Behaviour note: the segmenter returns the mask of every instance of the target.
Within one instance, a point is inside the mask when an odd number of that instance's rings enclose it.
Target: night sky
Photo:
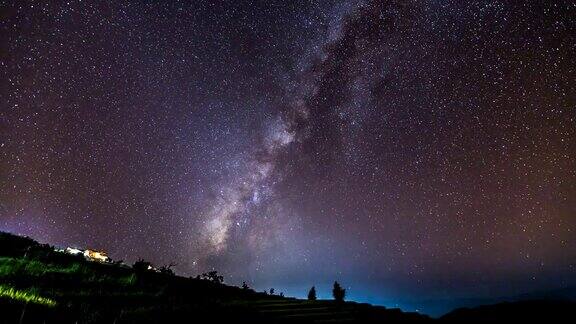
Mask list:
[[[576,6],[573,1],[296,1],[2,1],[0,5],[0,230],[21,234],[58,246],[92,247],[130,263],[141,257],[159,265],[175,263],[178,274],[190,276],[216,268],[230,285],[245,282],[259,290],[273,287],[287,295],[304,297],[309,287],[316,284],[320,297],[330,297],[329,284],[339,279],[352,299],[433,312],[425,306],[427,300],[457,303],[459,298],[507,296],[542,289],[554,289],[576,285]]]

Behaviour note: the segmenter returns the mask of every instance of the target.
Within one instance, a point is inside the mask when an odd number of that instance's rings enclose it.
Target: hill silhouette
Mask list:
[[[404,301],[405,304],[417,304],[420,309],[425,309],[427,314],[433,317],[440,317],[448,313],[456,308],[473,308],[482,305],[490,305],[523,301],[549,301],[549,303],[571,301],[576,303],[576,287],[572,286],[562,288],[547,290],[539,290],[531,291],[516,295],[509,295],[488,297],[456,298],[446,298],[432,299]]]
[[[142,261],[135,267],[127,266],[120,263],[87,261],[82,255],[73,255],[59,251],[48,245],[38,243],[32,239],[0,232],[0,323],[182,323],[186,322],[261,323],[497,323],[533,322],[538,323],[563,323],[569,321],[576,302],[568,300],[545,300],[510,302],[471,308],[459,308],[437,319],[420,314],[355,302],[338,302],[331,300],[302,300],[257,292],[246,287],[227,286],[215,272],[192,278],[176,276],[168,268],[154,269]],[[568,292],[562,291],[563,297]]]
[[[225,285],[218,280],[208,280],[209,275],[192,278],[177,276],[168,271],[147,271],[145,267],[134,268],[119,264],[88,261],[82,256],[55,251],[53,247],[41,244],[31,239],[0,232],[0,323],[180,323],[184,322],[277,323],[363,323],[378,322],[397,323],[417,323],[430,321],[429,317],[415,313],[405,313],[400,310],[352,302],[339,302],[323,300],[309,301],[256,292],[251,289]]]
[[[441,317],[439,321],[450,323],[573,323],[574,317],[574,309],[576,309],[576,302],[565,300],[532,300],[528,301],[507,302],[491,305],[485,305],[472,308],[463,308],[457,309]]]

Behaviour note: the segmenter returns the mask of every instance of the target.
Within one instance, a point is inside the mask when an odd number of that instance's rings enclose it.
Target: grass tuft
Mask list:
[[[6,298],[27,303],[31,303],[36,304],[52,307],[56,306],[56,301],[48,298],[42,297],[32,292],[28,291],[18,290],[11,287],[5,286],[0,285],[0,298]]]

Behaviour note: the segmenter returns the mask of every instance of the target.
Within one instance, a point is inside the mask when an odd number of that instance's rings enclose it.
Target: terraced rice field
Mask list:
[[[268,318],[277,323],[333,323],[374,322],[391,321],[395,322],[402,318],[402,322],[410,322],[426,319],[417,314],[411,314],[403,313],[397,309],[388,309],[384,307],[350,302],[344,303],[337,303],[333,301],[312,301],[286,299],[282,300],[263,300],[254,302],[250,305],[263,317]]]

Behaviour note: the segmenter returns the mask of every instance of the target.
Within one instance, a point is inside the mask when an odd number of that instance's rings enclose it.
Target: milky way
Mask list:
[[[0,229],[31,236],[45,243],[104,249],[114,258],[131,262],[142,257],[158,265],[176,263],[179,274],[192,275],[216,268],[231,285],[246,281],[257,289],[271,288],[301,297],[315,283],[321,297],[329,294],[328,285],[336,279],[344,283],[353,299],[427,310],[427,300],[446,301],[456,306],[461,297],[492,297],[545,289],[556,289],[576,284],[576,87],[576,6],[571,2],[495,1],[426,1],[135,2],[110,4],[97,1],[44,2],[9,2],[2,5],[0,20]]]

